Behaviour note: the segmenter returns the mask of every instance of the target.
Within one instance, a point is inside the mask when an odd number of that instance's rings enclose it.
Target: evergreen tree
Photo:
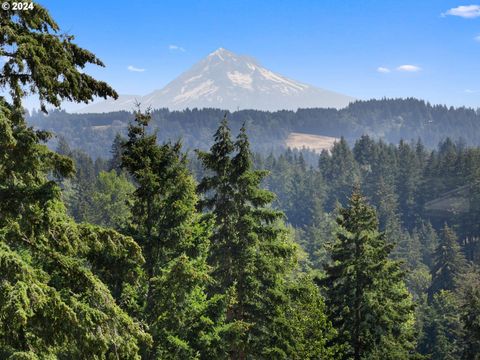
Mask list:
[[[60,187],[48,175],[58,178],[72,176],[73,164],[71,160],[50,150],[42,143],[48,140],[50,134],[27,127],[22,106],[25,89],[38,94],[43,108],[46,102],[58,106],[63,99],[86,102],[97,96],[117,95],[107,84],[97,81],[79,69],[90,63],[102,65],[94,55],[72,43],[73,37],[60,35],[57,25],[42,6],[36,3],[34,9],[26,11],[3,10],[0,19],[0,54],[7,59],[1,70],[0,88],[9,90],[13,103],[8,103],[0,96],[0,272],[2,276],[0,287],[0,357],[11,359],[67,358],[84,359],[139,359],[139,346],[150,341],[140,324],[127,314],[133,300],[132,294],[141,276],[138,267],[143,261],[139,247],[129,238],[110,230],[93,227],[76,225],[67,215],[60,198]],[[105,272],[105,264],[109,264],[109,274]]]
[[[480,278],[480,271],[472,267],[461,277],[459,285],[459,296],[461,319],[463,327],[463,337],[462,341],[463,345],[463,349],[462,358],[476,360],[480,359]]]
[[[216,351],[220,351],[216,332],[220,319],[215,316],[214,308],[219,299],[208,299],[205,292],[206,285],[210,282],[209,269],[206,263],[208,248],[209,225],[200,219],[200,215],[196,211],[197,197],[195,193],[195,183],[187,168],[185,156],[181,152],[181,145],[168,143],[157,145],[155,134],[147,135],[147,128],[151,119],[149,113],[141,113],[137,111],[135,122],[129,126],[129,137],[123,148],[122,167],[129,171],[138,186],[133,195],[132,220],[129,232],[142,246],[146,258],[147,290],[145,302],[144,318],[150,327],[154,342],[152,349],[144,349],[144,357],[148,359],[192,359],[218,357]]]
[[[418,234],[419,239],[421,246],[422,262],[427,265],[429,269],[432,269],[434,261],[434,254],[436,249],[438,245],[438,238],[437,233],[433,227],[430,222],[423,222],[415,229],[414,233]]]
[[[364,135],[356,142],[353,151],[357,162],[360,168],[365,195],[377,204],[381,200],[376,197],[377,193],[380,189],[382,181],[390,185],[393,184],[395,176],[397,172],[397,160],[395,154],[395,147],[391,145],[387,145],[382,141],[374,142],[369,136]]]
[[[94,54],[80,47],[73,42],[75,36],[61,34],[59,27],[44,7],[36,3],[33,9],[19,12],[13,9],[3,10],[0,19],[0,53],[6,60],[3,66],[0,81],[0,88],[7,87],[12,98],[14,107],[21,108],[22,98],[30,93],[37,94],[39,98],[42,111],[45,111],[46,102],[59,108],[62,100],[67,100],[81,102],[89,102],[96,96],[105,98],[118,96],[114,90],[104,82],[96,80],[85,72],[80,70],[90,63],[99,66],[105,66]]]
[[[111,157],[108,163],[108,170],[115,170],[117,173],[121,171],[122,158],[123,150],[123,145],[125,144],[126,140],[123,136],[118,133],[117,133],[112,144],[111,149]]]
[[[251,153],[245,127],[242,127],[235,143],[232,142],[226,118],[225,117],[215,135],[215,141],[209,153],[198,153],[210,176],[203,179],[198,188],[204,195],[203,205],[212,212],[216,224],[212,241],[212,252],[210,260],[213,267],[216,284],[211,291],[230,294],[230,301],[226,316],[227,323],[231,330],[226,340],[230,359],[253,359],[288,358],[294,356],[296,347],[296,338],[291,336],[295,330],[306,336],[305,324],[298,322],[299,313],[288,313],[292,299],[288,296],[288,276],[295,267],[295,247],[280,220],[283,214],[268,207],[273,199],[273,194],[260,188],[261,181],[267,175],[265,171],[253,170]],[[326,353],[322,337],[324,332],[320,331],[316,353]]]
[[[353,154],[346,140],[342,137],[339,142],[336,142],[331,150],[331,154],[329,156],[328,152],[323,152],[320,158],[319,165],[325,184],[329,184],[328,192],[330,195],[327,201],[326,206],[328,210],[332,210],[336,201],[338,201],[342,204],[347,201],[349,192],[353,185],[360,180],[358,167]]]
[[[225,116],[214,136],[214,143],[211,148],[209,153],[203,152],[198,152],[199,157],[207,171],[212,173],[212,176],[207,176],[203,178],[198,186],[198,192],[211,195],[214,190],[213,196],[205,196],[201,199],[200,207],[204,209],[212,209],[215,216],[215,228],[212,236],[209,262],[213,267],[212,275],[216,282],[217,291],[230,288],[233,284],[235,278],[233,272],[236,270],[232,263],[234,257],[232,245],[228,242],[234,243],[236,240],[235,228],[236,206],[234,196],[234,188],[231,182],[232,162],[232,154],[234,150],[234,146],[231,136],[226,117]]]
[[[135,189],[134,185],[128,181],[124,172],[118,174],[113,170],[107,172],[103,171],[98,174],[91,200],[91,207],[89,211],[89,221],[95,224],[120,230],[125,228],[130,220],[131,215],[128,201]]]
[[[321,207],[315,209],[314,217],[311,225],[306,229],[304,237],[300,242],[304,248],[308,255],[312,268],[316,270],[321,270],[328,261],[328,245],[332,242],[335,237],[336,224],[334,215],[325,213]]]
[[[432,283],[429,292],[430,297],[431,297],[440,290],[454,290],[456,285],[456,281],[462,270],[466,264],[455,234],[445,223],[437,248],[434,255],[434,262],[432,270]]]
[[[409,144],[403,141],[400,141],[397,152],[398,160],[398,170],[396,181],[397,194],[399,195],[399,205],[402,222],[408,229],[412,229],[414,227],[417,220],[418,210],[416,201],[421,178],[421,174],[422,170],[419,164],[419,160],[415,151]]]
[[[55,150],[58,154],[66,156],[70,156],[71,154],[71,149],[68,143],[64,137],[62,136],[60,136],[58,142],[56,150]]]
[[[384,229],[385,235],[389,242],[394,245],[391,255],[393,259],[401,260],[405,269],[410,271],[418,267],[421,262],[421,245],[417,236],[411,236],[407,231],[403,229],[401,220],[398,211],[397,198],[393,184],[385,182],[381,177],[377,194],[379,205],[378,212],[380,227]]]
[[[327,304],[332,322],[338,333],[335,343],[342,348],[339,358],[346,359],[391,359],[408,358],[413,348],[413,330],[414,318],[412,301],[403,281],[404,275],[398,263],[388,259],[393,246],[387,243],[383,234],[378,231],[378,223],[374,209],[368,206],[358,189],[355,189],[346,208],[341,208],[338,220],[339,230],[331,251],[331,263],[326,266],[326,277],[322,282],[326,286]]]
[[[466,156],[465,162],[475,164],[470,166],[470,173],[466,178],[468,186],[468,212],[462,214],[460,222],[462,231],[466,239],[464,249],[468,260],[478,263],[480,263],[480,224],[478,220],[480,217],[480,149],[477,148]]]
[[[68,200],[69,198],[68,209],[70,214],[78,223],[82,222],[91,221],[92,201],[96,179],[95,167],[92,159],[85,152],[77,150],[73,150],[70,155],[74,162],[75,168],[75,175],[70,180],[69,179],[72,193],[67,195]]]
[[[395,191],[394,185],[392,182],[386,181],[382,176],[379,180],[377,189],[374,195],[375,200],[378,205],[377,212],[378,212],[379,224],[380,228],[386,230],[398,230],[401,226],[401,220],[398,214],[398,197]]]
[[[306,169],[305,165],[295,164],[294,167],[294,173],[292,177],[292,181],[289,193],[289,206],[286,210],[285,213],[290,224],[291,224],[295,227],[300,227],[305,228],[311,225],[314,220],[314,212],[323,205],[324,193],[324,185],[320,174],[312,169]]]
[[[459,304],[457,299],[451,291],[445,290],[441,290],[434,295],[425,320],[423,338],[420,339],[419,349],[422,354],[428,355],[431,359],[446,360],[461,359],[462,349],[461,345],[462,333],[461,315],[459,311]]]
[[[274,159],[273,156],[268,159],[267,163],[271,163],[265,169],[270,171],[270,175],[264,179],[265,188],[276,194],[276,197],[273,203],[273,207],[279,208],[288,213],[294,214],[295,209],[292,203],[292,198],[291,194],[293,190],[293,185],[294,169],[290,163],[286,159],[285,154],[281,154],[278,159]]]
[[[334,346],[329,346],[329,342],[333,339],[335,332],[332,327],[331,323],[326,316],[326,308],[323,297],[318,286],[314,284],[311,274],[301,273],[294,277],[287,289],[290,300],[286,319],[289,323],[289,328],[294,346],[292,353],[287,357],[290,359],[335,359],[336,349]]]

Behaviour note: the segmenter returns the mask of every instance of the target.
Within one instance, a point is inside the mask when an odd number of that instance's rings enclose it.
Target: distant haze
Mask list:
[[[218,108],[232,111],[240,109],[250,109],[274,111],[279,110],[295,110],[299,108],[343,108],[356,99],[345,95],[295,81],[273,72],[261,66],[257,61],[250,57],[237,55],[225,49],[220,48],[209,55],[161,89],[144,96],[136,95],[120,95],[117,100],[111,99],[90,105],[78,111],[80,113],[100,113],[124,110],[130,111],[134,109],[136,101],[140,103],[143,108],[150,107],[154,109],[161,108],[168,108],[172,110],[182,110],[188,108]]]

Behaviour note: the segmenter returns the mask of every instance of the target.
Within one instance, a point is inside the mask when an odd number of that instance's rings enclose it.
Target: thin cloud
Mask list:
[[[126,68],[130,71],[135,72],[144,72],[145,70],[146,69],[140,68],[138,68],[132,65],[130,65]]]
[[[480,42],[480,35],[476,35],[478,36],[474,37],[474,40],[478,42]]]
[[[466,5],[462,6],[459,6],[455,8],[452,8],[441,14],[443,17],[448,16],[456,16],[464,18],[473,18],[480,17],[480,5]]]
[[[183,47],[176,45],[172,44],[168,46],[169,50],[176,51],[184,52],[186,51]]]
[[[465,89],[464,92],[468,94],[472,94],[477,92],[477,91],[469,89]]]
[[[405,64],[407,65],[402,65],[397,67],[396,69],[397,71],[408,72],[417,72],[421,70],[421,68],[417,66],[413,65]]]
[[[388,68],[384,67],[378,67],[377,70],[377,72],[382,73],[389,73],[392,71]]]

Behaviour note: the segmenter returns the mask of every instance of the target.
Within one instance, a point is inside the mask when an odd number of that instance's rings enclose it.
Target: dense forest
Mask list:
[[[257,185],[275,194],[271,207],[284,213],[285,225],[297,246],[298,265],[303,273],[310,275],[323,296],[328,300],[332,285],[327,276],[338,277],[338,263],[333,261],[336,256],[353,256],[353,244],[342,244],[344,213],[355,203],[365,214],[372,213],[368,221],[377,224],[373,227],[384,240],[384,245],[394,268],[390,277],[395,278],[400,275],[411,299],[413,328],[411,334],[409,356],[399,354],[395,359],[407,358],[415,353],[433,359],[476,358],[479,343],[468,345],[466,338],[478,332],[479,308],[480,282],[480,227],[480,148],[470,148],[447,139],[434,150],[427,150],[421,142],[392,145],[363,135],[351,148],[343,138],[331,151],[317,156],[311,153],[288,150],[279,155],[252,154],[252,168],[265,169],[269,172]],[[134,178],[122,168],[122,159],[128,139],[118,135],[112,145],[110,159],[93,159],[85,152],[71,149],[63,139],[57,150],[60,154],[72,157],[77,165],[77,175],[61,182],[64,200],[71,215],[78,222],[88,222],[120,230],[133,215],[127,204],[136,187]],[[188,167],[202,185],[210,182],[211,168],[204,166],[202,156],[189,158]],[[366,260],[367,255],[362,253],[350,261]],[[217,141],[211,149],[224,148]],[[343,297],[350,289],[340,288]],[[213,161],[212,166],[218,166],[218,155]],[[226,132],[226,123],[218,131]],[[339,304],[328,303],[329,309]],[[467,318],[474,323],[466,325]],[[342,358],[337,354],[332,358]],[[380,358],[388,358],[384,353]]]
[[[421,139],[427,148],[433,148],[448,137],[456,141],[461,141],[470,146],[480,146],[480,112],[467,108],[455,108],[438,105],[433,106],[420,100],[411,99],[388,99],[364,101],[358,101],[341,110],[331,109],[300,109],[296,111],[286,111],[270,112],[251,110],[243,110],[227,114],[233,131],[238,131],[242,124],[246,124],[253,150],[264,153],[276,152],[285,147],[285,141],[290,132],[297,132],[336,137],[343,137],[351,144],[363,134],[392,143],[397,143],[403,139],[408,141]],[[85,150],[92,157],[108,157],[108,146],[118,133],[126,136],[129,121],[133,121],[134,115],[128,112],[121,112],[101,114],[70,114],[63,111],[55,110],[47,114],[35,111],[27,117],[28,123],[40,129],[47,130],[64,137],[72,147]],[[186,149],[208,149],[212,142],[211,136],[226,111],[218,109],[197,109],[172,112],[166,109],[152,110],[151,131],[157,131],[159,142],[181,139]],[[52,139],[52,148],[56,148],[56,140]]]
[[[58,27],[45,9],[38,5],[30,12],[5,11],[0,19],[0,55],[8,57],[1,72],[0,86],[8,88],[9,96],[0,98],[0,359],[446,359],[480,359],[480,148],[469,145],[472,139],[453,141],[446,137],[433,149],[421,140],[389,142],[365,134],[353,141],[343,138],[319,156],[306,151],[258,152],[250,143],[251,122],[243,121],[240,125],[219,111],[207,145],[189,152],[177,137],[163,139],[152,113],[138,110],[128,120],[127,130],[113,135],[109,157],[86,152],[67,136],[58,138],[55,152],[46,146],[52,134],[29,125],[21,101],[30,91],[38,94],[44,111],[47,103],[58,107],[63,99],[85,102],[95,97],[117,97],[113,88],[80,70],[87,64],[104,65],[94,54],[74,44],[72,35],[60,35]],[[465,109],[472,122],[477,114]],[[446,114],[464,111],[444,108]]]

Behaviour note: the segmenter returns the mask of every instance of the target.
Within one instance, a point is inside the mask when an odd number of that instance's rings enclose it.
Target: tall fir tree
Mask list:
[[[438,236],[436,231],[433,227],[430,222],[423,221],[421,224],[414,229],[414,234],[418,234],[419,240],[421,245],[421,249],[422,261],[430,269],[432,269],[434,261],[434,254],[436,249],[438,245]]]
[[[346,140],[342,137],[339,142],[335,143],[330,153],[325,151],[320,155],[319,165],[320,171],[326,184],[329,184],[328,192],[329,196],[326,202],[326,206],[327,210],[333,210],[334,206],[337,201],[343,204],[345,204],[352,186],[360,180],[359,175],[360,175],[358,167],[353,154]]]
[[[217,285],[212,287],[212,291],[231,295],[226,318],[231,331],[226,341],[228,345],[230,359],[257,359],[288,358],[294,356],[296,345],[293,335],[294,329],[305,331],[305,326],[293,320],[300,314],[287,312],[293,301],[288,295],[288,278],[295,266],[295,247],[281,221],[283,214],[268,207],[273,199],[273,194],[259,187],[267,172],[253,169],[250,147],[245,127],[242,127],[234,144],[225,117],[215,135],[215,141],[210,152],[198,152],[209,176],[204,178],[199,185],[199,189],[204,195],[203,205],[210,210],[216,224],[214,232],[210,261],[215,270],[213,275]],[[318,353],[327,352],[321,337],[319,341]]]
[[[326,277],[322,282],[326,286],[327,304],[332,322],[338,333],[335,343],[343,349],[337,358],[346,359],[401,359],[408,358],[414,347],[413,327],[414,323],[413,303],[403,281],[404,275],[398,262],[393,261],[388,258],[393,246],[387,242],[384,235],[378,231],[378,223],[374,209],[368,205],[357,187],[351,196],[347,207],[341,209],[337,220],[339,227],[336,241],[332,246],[330,263],[326,267]]]
[[[205,152],[198,152],[199,157],[202,162],[205,169],[213,175],[204,177],[198,185],[198,192],[208,194],[214,191],[213,196],[204,196],[199,204],[202,209],[212,209],[215,216],[215,228],[212,237],[209,263],[213,266],[213,270],[212,275],[216,281],[217,290],[230,288],[233,285],[235,268],[231,262],[234,256],[233,249],[228,242],[234,243],[236,235],[234,230],[236,213],[236,206],[234,196],[235,190],[231,181],[232,161],[231,157],[234,150],[234,146],[231,136],[226,117],[225,116],[214,136],[214,143],[211,148],[209,153]]]
[[[466,262],[457,240],[456,234],[445,224],[437,247],[434,256],[434,261],[432,269],[432,283],[429,292],[430,299],[435,293],[441,290],[454,290],[456,285],[457,280],[466,265]]]
[[[188,171],[185,156],[181,151],[180,143],[157,145],[156,135],[146,133],[151,118],[149,113],[137,112],[134,123],[130,125],[128,141],[124,144],[122,156],[122,167],[128,171],[135,181],[137,188],[133,194],[132,220],[129,232],[142,246],[146,259],[147,287],[144,314],[145,320],[149,326],[154,341],[153,348],[144,350],[144,358],[149,359],[192,359],[218,357],[220,352],[219,337],[216,332],[221,317],[215,317],[218,298],[208,299],[204,290],[210,281],[209,270],[206,261],[209,245],[209,224],[201,219],[196,210],[197,200],[194,180]]]
[[[306,230],[303,239],[301,239],[300,243],[308,254],[310,263],[314,270],[321,271],[327,262],[329,257],[328,250],[328,244],[330,244],[335,237],[336,228],[335,215],[331,214],[325,213],[321,206],[315,208],[312,223]]]

